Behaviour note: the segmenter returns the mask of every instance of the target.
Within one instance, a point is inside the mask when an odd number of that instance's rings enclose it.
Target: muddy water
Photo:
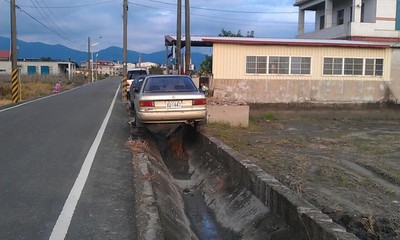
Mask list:
[[[171,174],[181,188],[182,196],[184,203],[185,212],[190,222],[193,231],[199,240],[228,240],[241,239],[232,230],[225,228],[216,220],[214,211],[207,206],[201,190],[197,189],[195,184],[192,179],[192,174],[189,169],[188,156],[184,148],[183,140],[191,141],[191,135],[196,133],[190,130],[188,136],[188,131],[182,131],[182,126],[170,126],[169,128],[163,129],[150,129],[155,139],[163,161]],[[187,128],[188,126],[183,127]]]
[[[215,219],[214,213],[212,211],[205,203],[204,198],[200,190],[195,190],[188,192],[184,193],[183,197],[185,204],[185,211],[191,223],[193,231],[195,232],[199,240],[209,240],[213,239],[217,240],[223,240],[240,239],[230,230],[222,227]]]

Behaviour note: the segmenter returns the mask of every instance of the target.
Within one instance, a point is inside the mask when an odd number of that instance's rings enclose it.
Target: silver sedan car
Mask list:
[[[140,127],[144,124],[159,123],[192,123],[196,124],[206,122],[207,112],[207,103],[205,95],[199,91],[190,77],[182,75],[148,75],[143,81],[140,87],[134,89],[133,98],[135,119],[136,125]]]

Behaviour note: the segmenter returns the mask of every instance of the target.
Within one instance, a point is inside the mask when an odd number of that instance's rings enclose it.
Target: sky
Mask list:
[[[17,38],[27,42],[41,42],[49,44],[60,44],[76,50],[87,51],[88,41],[89,36],[95,51],[113,46],[122,47],[123,43],[123,0],[15,0],[18,7],[16,11],[17,15]],[[190,0],[191,27],[191,35],[210,36],[217,36],[222,29],[236,33],[240,30],[244,36],[249,31],[254,31],[254,37],[279,38],[295,38],[297,31],[298,8],[293,6],[295,0]],[[128,0],[128,49],[144,53],[150,53],[165,50],[164,41],[164,35],[176,35],[177,0]],[[11,30],[10,17],[10,0],[0,0],[0,36],[9,38]],[[306,30],[313,27],[313,16],[306,15]],[[185,34],[184,11],[185,0],[182,0],[182,34]]]

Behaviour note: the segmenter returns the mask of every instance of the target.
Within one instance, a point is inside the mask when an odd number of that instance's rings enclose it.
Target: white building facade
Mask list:
[[[76,65],[74,62],[66,61],[64,62],[60,61],[56,61],[24,60],[18,60],[17,64],[21,75],[33,74],[48,75],[58,75],[63,74],[67,75],[71,77],[71,76],[75,75],[76,69]],[[11,74],[12,69],[12,65],[10,61],[0,61],[0,74]]]
[[[299,8],[298,25],[298,33],[297,38],[314,39],[338,39],[357,40],[381,42],[400,42],[400,0],[297,0],[293,5]],[[310,11],[315,13],[315,27],[313,32],[306,33],[304,30],[306,11]]]

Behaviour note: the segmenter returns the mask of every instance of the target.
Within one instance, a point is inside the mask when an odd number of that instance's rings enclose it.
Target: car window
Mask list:
[[[145,75],[148,73],[144,70],[129,70],[127,74],[127,79],[133,79],[136,77],[134,76]]]
[[[192,80],[188,77],[180,77],[172,76],[170,77],[152,77],[148,78],[145,84],[143,91],[144,92],[152,93],[153,92],[194,92],[198,90]]]
[[[144,77],[138,77],[140,78],[136,78],[135,81],[135,87],[136,89],[140,89],[144,79],[146,78]]]

